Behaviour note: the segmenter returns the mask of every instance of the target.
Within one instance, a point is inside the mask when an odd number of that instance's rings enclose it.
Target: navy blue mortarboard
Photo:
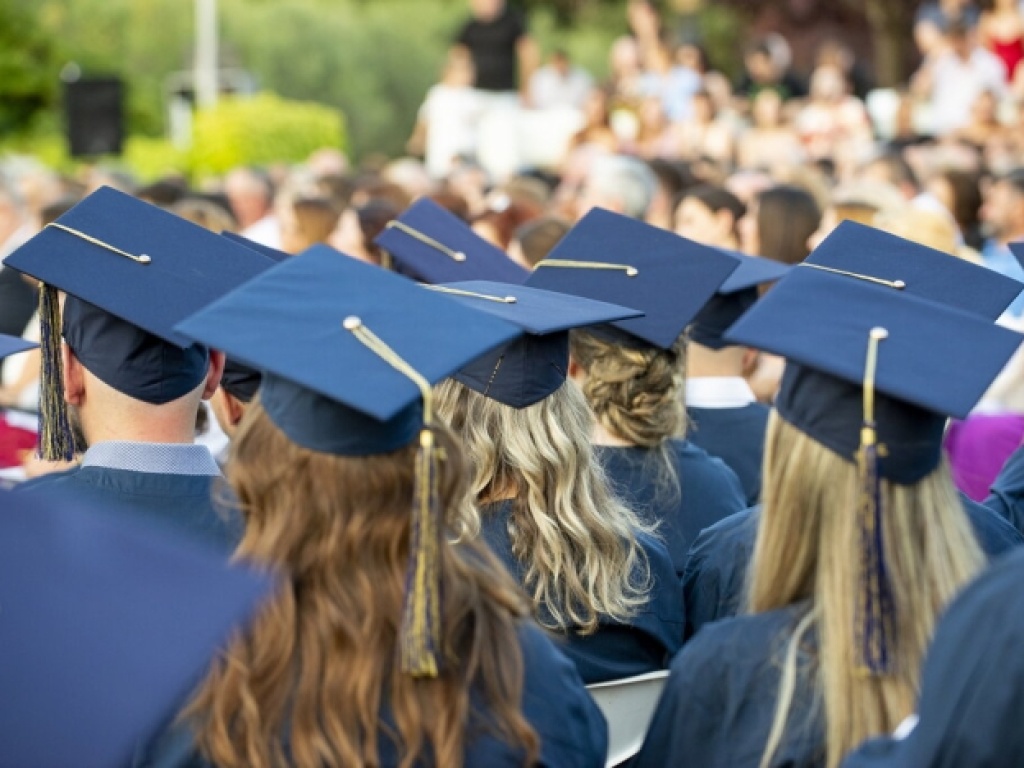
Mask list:
[[[494,316],[470,308],[380,268],[342,257],[328,246],[315,246],[247,283],[178,326],[180,331],[197,341],[225,351],[226,355],[264,372],[259,401],[270,419],[294,442],[310,450],[351,457],[388,453],[410,444],[419,435],[408,579],[400,640],[402,669],[415,676],[435,676],[444,657],[441,645],[437,539],[443,532],[436,490],[437,462],[443,460],[433,442],[432,385],[454,373],[472,360],[521,334],[518,328]]]
[[[880,230],[850,221],[844,221],[814,250],[801,266],[852,274],[856,278],[870,277],[880,281],[899,285],[900,291],[994,320],[1000,316],[1024,288],[1024,284],[986,268]]]
[[[775,405],[780,417],[817,442],[858,466],[860,489],[857,513],[861,534],[861,585],[857,624],[860,663],[869,674],[886,674],[891,671],[892,596],[889,587],[882,536],[882,499],[880,477],[905,486],[919,482],[939,466],[946,416],[965,418],[1024,338],[982,317],[921,298],[875,280],[798,267],[782,280],[727,332],[727,340],[785,356],[787,364]]]
[[[917,297],[902,291],[853,278],[797,268],[784,278],[727,332],[726,340],[777,354],[787,358],[787,371],[775,405],[781,416],[832,450],[853,461],[857,454],[863,417],[861,395],[869,337],[876,326],[888,332],[878,345],[875,406],[880,442],[887,446],[886,455],[879,460],[880,474],[900,484],[914,484],[939,465],[941,436],[946,417],[965,418],[1021,342],[1022,337],[981,317]]]
[[[1008,246],[1011,252],[1023,268],[1024,266],[1024,241],[1010,242]]]
[[[472,280],[490,280],[511,283],[523,283],[528,273],[513,261],[500,249],[480,237],[463,221],[430,199],[422,198],[411,206],[396,219],[390,221],[373,242],[389,253],[401,272],[419,281],[432,284]]]
[[[128,506],[125,513],[83,506],[81,502],[44,493],[0,492],[0,602],[4,619],[0,624],[0,682],[5,702],[0,712],[0,766],[123,766],[175,716],[233,629],[252,615],[274,582],[269,576],[226,564],[223,558],[141,527]]]
[[[278,263],[291,257],[289,254],[283,251],[264,245],[239,234],[225,230],[221,232],[221,236],[234,243],[244,246],[261,254],[275,263]]]
[[[20,337],[12,336],[5,334],[0,334],[0,360],[12,355],[29,350],[39,346],[34,342],[27,341]]]
[[[539,262],[527,282],[529,286],[566,293],[635,308],[644,312],[642,317],[614,322],[609,325],[616,339],[629,343],[634,340],[664,349],[670,349],[680,334],[738,265],[738,261],[729,255],[628,217],[595,207],[577,223],[545,259]]]
[[[466,305],[504,319],[521,327],[525,335],[486,354],[461,369],[453,378],[476,391],[510,407],[523,408],[538,402],[560,388],[565,383],[569,359],[569,330],[639,316],[640,311],[566,294],[504,283],[481,281],[470,281],[433,287]]]
[[[725,281],[698,314],[689,327],[688,339],[707,348],[718,350],[729,345],[722,337],[728,328],[756,303],[759,297],[759,286],[766,283],[777,281],[787,274],[791,266],[774,260],[746,255],[735,251],[719,249],[739,260],[739,266]]]
[[[120,392],[156,405],[178,398],[198,386],[208,370],[208,351],[175,332],[173,325],[233,287],[269,267],[272,263],[252,250],[236,244],[168,212],[105,186],[90,195],[6,258],[5,265],[36,278],[44,284],[39,297],[43,349],[40,446],[44,459],[70,459],[74,448],[63,402],[59,328],[76,356],[90,372]],[[61,320],[57,289],[67,293]]]

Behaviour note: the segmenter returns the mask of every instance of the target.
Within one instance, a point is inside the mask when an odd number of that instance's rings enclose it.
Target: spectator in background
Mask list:
[[[507,251],[516,230],[521,226],[541,216],[544,212],[542,206],[531,200],[521,197],[513,198],[503,192],[493,196],[486,211],[475,219],[471,226],[474,232],[503,251]]]
[[[676,209],[674,230],[677,234],[707,245],[738,251],[740,247],[737,226],[746,211],[746,206],[734,195],[722,186],[706,184],[691,188],[683,194]]]
[[[952,138],[958,141],[964,142],[980,149],[1003,139],[1008,132],[1008,128],[1001,123],[998,113],[999,109],[999,103],[997,95],[992,90],[985,90],[978,94],[974,102],[971,106],[967,121],[958,129],[951,134]]]
[[[596,159],[591,166],[577,202],[577,218],[582,218],[592,207],[601,207],[637,219],[644,220],[657,189],[657,179],[648,166],[638,159],[622,155],[608,155]]]
[[[719,119],[715,102],[707,91],[701,90],[693,95],[691,119],[674,124],[674,134],[678,156],[684,159],[694,160],[704,158],[716,161],[727,167],[731,165],[735,151],[735,137],[730,123]]]
[[[330,201],[325,198],[298,197],[281,205],[280,224],[282,245],[281,250],[292,255],[298,254],[317,244],[327,243],[338,222],[339,212]]]
[[[195,196],[188,195],[167,207],[171,212],[206,229],[218,233],[226,231],[232,232],[236,230],[237,225],[229,212],[210,200]]]
[[[815,160],[830,159],[840,167],[840,176],[844,176],[846,169],[852,170],[871,150],[873,137],[871,124],[863,102],[851,95],[843,72],[835,66],[823,65],[815,69],[810,82],[810,99],[797,115],[795,123],[796,131],[810,159]]]
[[[260,244],[280,250],[282,248],[280,227],[273,208],[274,200],[274,189],[269,176],[263,171],[250,167],[236,168],[228,174],[224,182],[224,189],[239,227],[239,234]]]
[[[946,36],[946,48],[925,62],[912,80],[912,88],[919,98],[926,100],[930,109],[931,132],[937,136],[948,136],[968,122],[971,109],[978,97],[985,91],[991,91],[1000,98],[1006,92],[1004,67],[999,58],[977,44],[975,31],[961,21],[950,23]]]
[[[571,224],[565,220],[554,216],[543,216],[521,225],[515,232],[507,252],[511,259],[528,270],[532,270],[536,264],[548,255],[571,228]]]
[[[387,198],[373,198],[360,206],[346,208],[342,213],[335,229],[329,237],[328,243],[341,252],[362,261],[380,266],[390,267],[384,252],[373,241],[385,228],[388,222],[397,217],[403,209]]]
[[[742,249],[747,254],[760,256],[789,264],[798,264],[806,258],[810,251],[808,243],[811,235],[819,228],[821,221],[821,212],[813,196],[802,188],[788,185],[779,185],[766,190],[757,196],[739,223],[739,227]]]
[[[977,250],[983,247],[983,238],[981,232],[980,211],[982,203],[981,189],[977,172],[954,169],[946,169],[935,174],[928,181],[926,186],[929,193],[943,204],[953,215],[965,244]]]
[[[780,67],[771,43],[767,40],[759,40],[747,48],[744,54],[744,73],[737,84],[736,95],[752,99],[762,89],[775,90],[783,100],[803,96],[805,92],[803,85],[793,74]]]
[[[985,266],[1024,283],[1024,271],[1008,247],[1008,243],[1024,239],[1024,169],[1018,169],[997,180],[987,190],[981,212],[984,230],[989,238],[984,242],[981,254]],[[1008,311],[1018,317],[1024,314],[1024,294],[1013,302]]]
[[[569,108],[583,110],[594,85],[592,76],[583,68],[573,65],[567,51],[563,49],[556,49],[551,55],[547,64],[536,70],[529,79],[528,102],[534,109],[548,109]]]
[[[476,133],[482,105],[473,87],[475,77],[472,57],[466,48],[456,47],[449,51],[440,82],[430,88],[418,112],[416,126],[406,148],[411,154],[424,157],[428,172],[435,178],[444,178],[452,169],[455,159],[460,156],[475,156],[477,142]]]
[[[1024,58],[1024,17],[1018,0],[984,0],[978,26],[979,42],[999,58],[1005,67],[1006,83],[1012,83]]]
[[[752,124],[739,138],[737,149],[739,167],[770,169],[778,165],[797,164],[803,161],[805,156],[804,149],[792,127],[785,120],[783,111],[784,101],[777,91],[770,89],[763,89],[753,99],[751,107]]]
[[[466,50],[472,59],[475,74],[473,85],[479,91],[488,96],[504,100],[516,94],[521,86],[525,97],[526,86],[536,65],[536,48],[528,33],[525,19],[520,12],[507,6],[505,0],[470,0],[471,18],[465,22],[455,38],[454,44]]]

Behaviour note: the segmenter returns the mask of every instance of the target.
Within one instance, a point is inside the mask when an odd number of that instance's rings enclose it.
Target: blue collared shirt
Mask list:
[[[152,443],[121,441],[107,441],[90,446],[83,457],[81,467],[98,467],[139,472],[178,475],[215,476],[222,474],[215,460],[206,446],[191,444]]]

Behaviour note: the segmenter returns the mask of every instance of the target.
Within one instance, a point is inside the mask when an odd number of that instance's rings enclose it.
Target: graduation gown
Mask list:
[[[742,407],[732,408],[715,408],[687,407],[687,413],[691,424],[687,432],[688,440],[711,455],[721,459],[734,471],[741,483],[748,507],[760,501],[762,463],[765,437],[770,409],[766,405],[754,402]]]
[[[522,627],[519,634],[524,663],[524,690],[522,711],[541,739],[541,759],[538,765],[544,768],[603,768],[607,750],[607,727],[602,714],[584,687],[573,665],[554,646],[541,630],[531,624]],[[478,726],[486,722],[487,710],[481,698],[471,693],[473,700],[470,710],[475,720],[465,751],[464,765],[468,768],[521,768],[524,756]],[[141,750],[133,764],[134,768],[213,768],[198,753],[192,736],[186,726],[173,726],[147,749]],[[399,752],[388,738],[380,738],[379,747],[382,768],[399,766]],[[434,766],[434,760],[422,760],[415,765],[424,768]],[[394,720],[386,710],[381,718],[393,726]]]
[[[84,466],[38,478],[19,485],[16,492],[55,491],[80,499],[101,510],[123,508],[126,513],[139,517],[152,526],[179,534],[228,554],[232,553],[240,540],[243,528],[240,517],[230,504],[218,504],[216,498],[230,491],[218,476],[153,473],[94,466]]]
[[[706,627],[676,656],[643,746],[631,768],[758,768],[773,721],[786,642],[808,606],[804,603],[761,614],[730,619]],[[814,706],[812,669],[816,650],[813,629],[807,636],[799,658],[796,691],[785,734],[771,764],[775,768],[809,768],[825,765],[824,725],[820,707]]]
[[[1024,764],[1024,731],[1020,721],[1024,706],[1024,597],[1024,552],[1018,550],[987,570],[955,599],[937,625],[933,641],[923,666],[918,724],[904,740],[888,738],[869,741],[845,760],[842,768],[961,768],[965,766],[992,768],[1016,768]]]
[[[615,492],[648,523],[658,524],[658,535],[668,549],[677,575],[682,577],[688,550],[700,532],[723,518],[742,510],[747,506],[743,490],[737,477],[724,463],[687,440],[671,440],[668,446],[670,456],[674,463],[679,483],[678,494],[670,484],[659,480],[655,454],[649,449],[637,447],[596,446],[596,454],[604,469]]]
[[[687,611],[686,636],[690,637],[706,623],[738,614],[744,597],[746,575],[756,539],[760,508],[756,507],[725,519],[702,533],[690,552],[683,581]],[[960,498],[982,548],[991,559],[1023,543],[1024,537],[997,514],[961,494]]]
[[[574,663],[585,684],[614,680],[667,668],[671,659],[681,646],[685,613],[681,587],[665,547],[649,536],[639,535],[639,540],[650,566],[650,589],[648,602],[626,623],[603,617],[596,631],[586,636],[572,631],[553,634],[557,645]],[[526,567],[513,556],[509,526],[512,510],[512,501],[505,501],[486,506],[480,511],[483,522],[482,534],[488,545],[521,585],[525,582]],[[535,611],[543,624],[551,621],[543,606],[538,606]]]
[[[1024,446],[1016,450],[1009,458],[994,482],[990,490],[990,494],[984,502],[985,506],[991,509],[1005,519],[1019,531],[1024,533]]]

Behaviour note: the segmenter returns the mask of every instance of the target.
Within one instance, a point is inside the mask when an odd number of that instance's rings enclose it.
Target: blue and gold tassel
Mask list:
[[[356,317],[348,317],[343,324],[357,339],[394,368],[414,382],[420,390],[423,403],[423,422],[416,459],[410,533],[409,558],[406,575],[404,600],[398,641],[401,671],[414,677],[434,678],[439,674],[441,654],[441,550],[443,523],[438,490],[438,466],[441,458],[432,429],[432,389],[428,381]]]
[[[888,674],[891,670],[890,649],[892,645],[892,600],[885,560],[883,536],[881,491],[878,470],[879,447],[874,410],[875,380],[879,344],[889,335],[884,328],[873,328],[870,334],[863,384],[863,420],[860,446],[858,451],[859,489],[858,513],[861,532],[860,588],[858,598],[856,628],[860,653],[858,668],[867,675],[876,676]]]
[[[42,283],[39,294],[40,340],[41,346],[39,425],[39,454],[45,461],[70,461],[74,458],[75,442],[64,394],[64,380],[62,360],[62,325],[58,289]]]

